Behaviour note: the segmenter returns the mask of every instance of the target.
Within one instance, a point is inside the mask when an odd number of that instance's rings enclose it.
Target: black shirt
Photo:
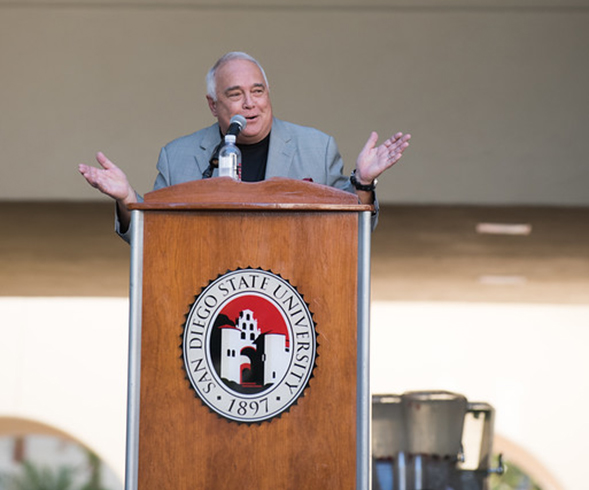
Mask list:
[[[258,143],[250,144],[239,144],[237,145],[241,152],[242,156],[242,165],[241,180],[245,182],[256,182],[264,180],[265,177],[270,138],[270,134]]]

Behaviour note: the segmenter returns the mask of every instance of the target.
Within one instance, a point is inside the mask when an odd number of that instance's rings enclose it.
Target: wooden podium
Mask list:
[[[277,178],[258,183],[237,183],[226,177],[180,184],[146,194],[145,201],[132,207],[131,299],[126,490],[271,490],[370,489],[369,294],[370,206],[359,205],[355,195],[313,183]],[[249,315],[255,316],[256,325],[241,323]]]

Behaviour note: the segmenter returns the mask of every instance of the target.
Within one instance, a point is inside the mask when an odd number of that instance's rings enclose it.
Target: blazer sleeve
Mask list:
[[[165,147],[161,149],[157,165],[158,174],[154,185],[153,190],[161,189],[170,185],[168,157]],[[121,224],[118,212],[118,208],[115,203],[115,231],[125,242],[130,243],[131,229],[132,224],[127,228],[129,229],[123,231],[121,228]],[[139,202],[143,202],[143,197],[139,194],[137,195]]]
[[[349,177],[345,177],[344,170],[343,161],[334,138],[330,136],[329,137],[326,150],[326,157],[327,179],[328,185],[351,193],[355,193],[355,190],[351,182]],[[374,193],[374,209],[371,216],[371,226],[373,232],[378,224],[379,208],[379,204],[375,191]]]

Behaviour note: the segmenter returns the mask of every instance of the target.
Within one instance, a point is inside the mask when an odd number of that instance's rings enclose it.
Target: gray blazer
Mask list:
[[[343,176],[343,162],[334,139],[318,130],[289,123],[275,118],[272,125],[265,178],[284,177],[300,180],[309,179],[316,183],[327,185],[351,192],[354,191],[348,178]],[[220,141],[219,125],[216,123],[211,126],[192,134],[176,139],[162,148],[157,166],[159,172],[153,190],[177,184],[200,179],[208,167],[210,157]],[[218,175],[217,168],[212,175]]]
[[[343,162],[334,138],[314,128],[300,126],[274,118],[271,133],[265,178],[284,177],[300,180],[309,179],[316,183],[330,186],[353,193],[354,189],[349,178],[343,175]],[[190,181],[201,179],[209,164],[209,160],[220,139],[219,125],[216,123],[211,126],[186,136],[173,140],[161,149],[157,165],[158,173],[153,190]],[[130,232],[121,233],[118,219],[116,219],[115,230],[127,242],[130,238]],[[375,229],[378,213],[378,203],[375,199],[375,211],[372,218],[372,228]],[[218,172],[216,168],[212,176],[217,176]]]

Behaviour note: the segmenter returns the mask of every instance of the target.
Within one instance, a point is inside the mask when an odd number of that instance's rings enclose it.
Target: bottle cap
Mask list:
[[[231,134],[227,134],[226,136],[225,134],[225,142],[228,143],[235,143],[236,141],[236,135]]]

